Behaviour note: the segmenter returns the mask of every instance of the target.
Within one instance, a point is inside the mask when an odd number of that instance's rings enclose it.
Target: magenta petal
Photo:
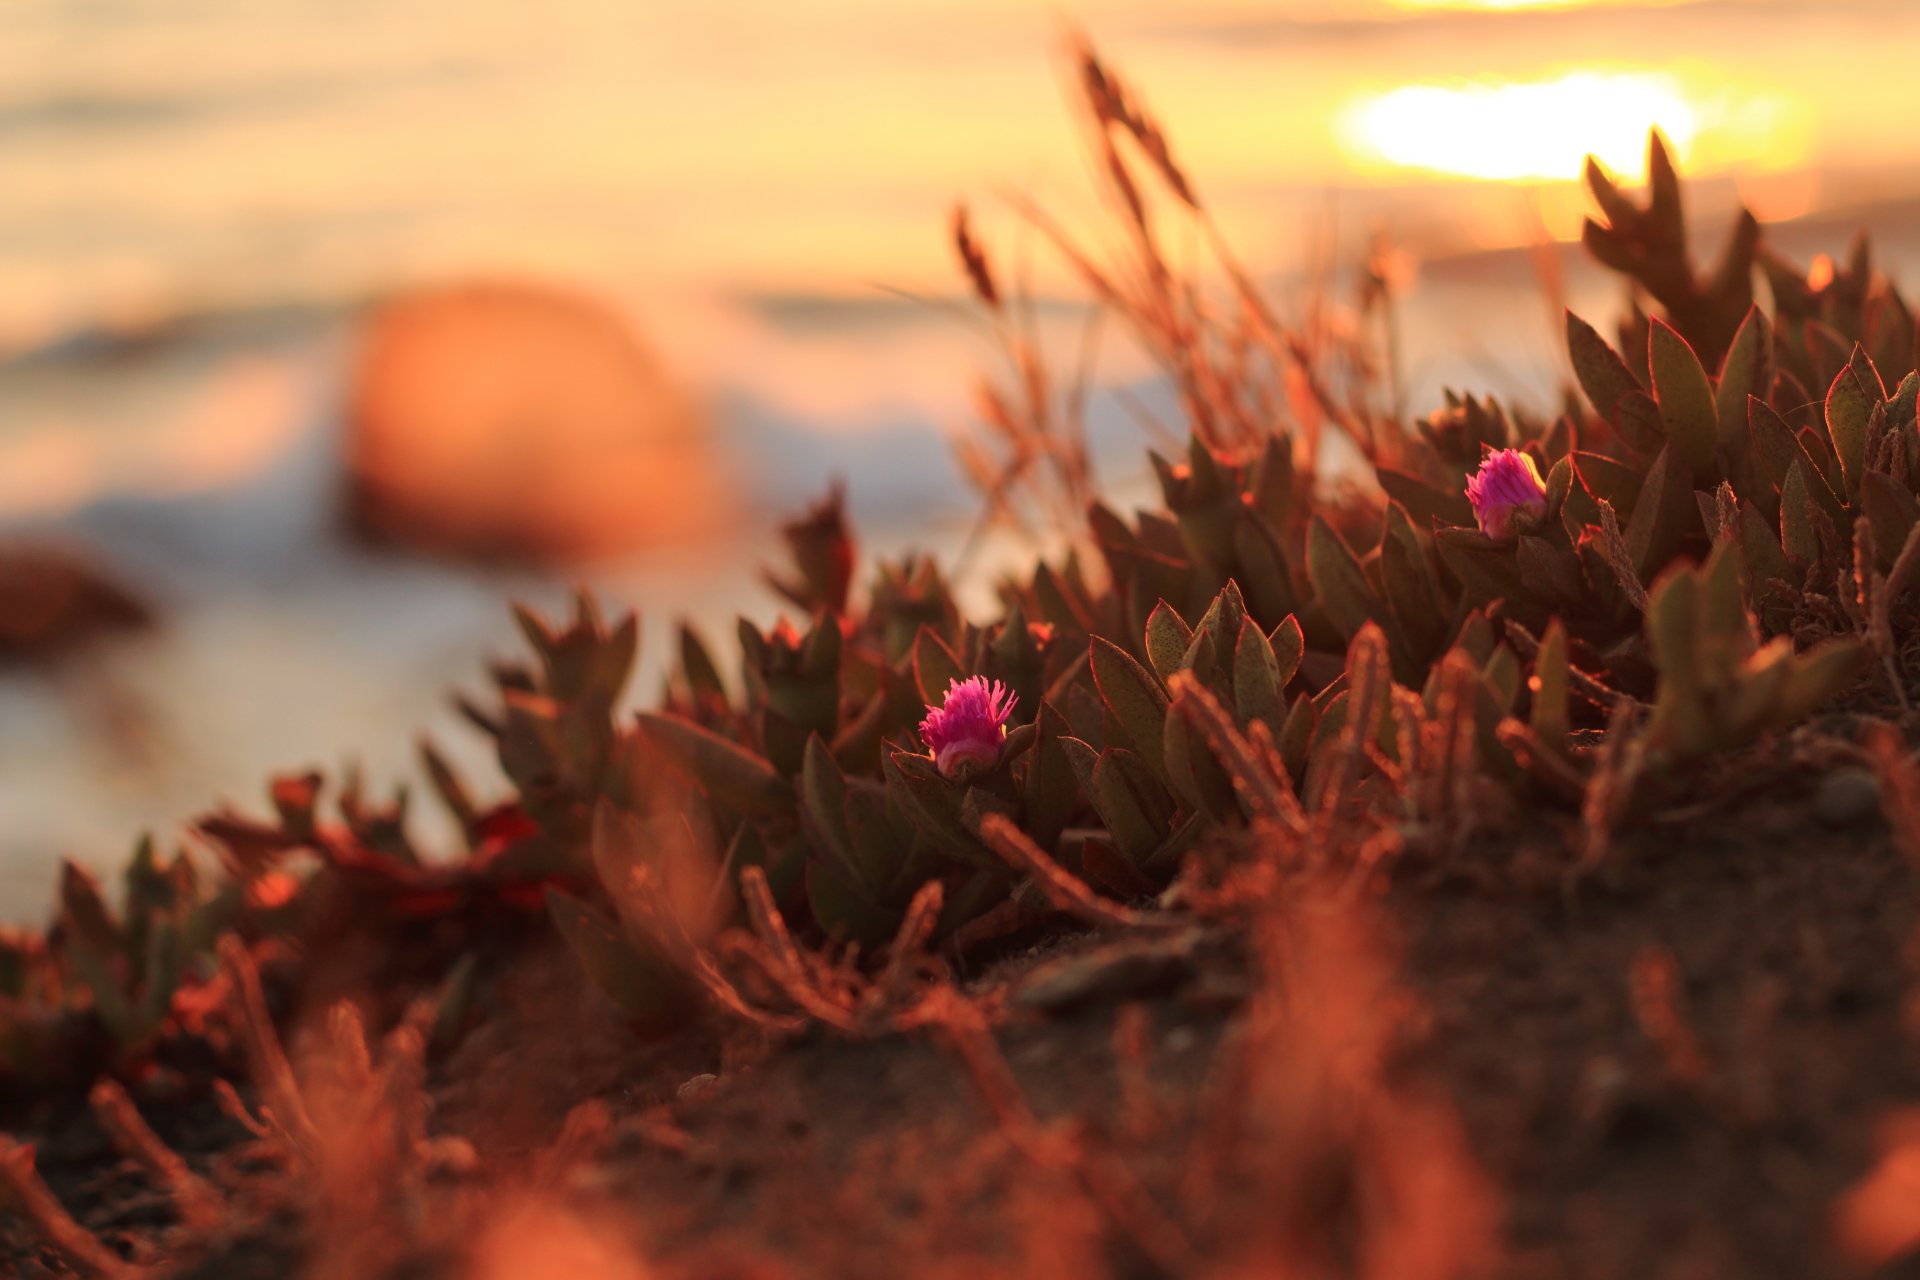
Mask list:
[[[987,767],[998,760],[1006,728],[1017,698],[1002,684],[976,675],[964,681],[952,681],[940,707],[930,706],[920,726],[920,734],[942,775],[952,777],[963,763]]]
[[[1513,535],[1516,517],[1534,521],[1544,514],[1546,487],[1531,457],[1520,450],[1507,449],[1489,453],[1467,483],[1466,494],[1472,504],[1480,530],[1492,537],[1504,539]]]

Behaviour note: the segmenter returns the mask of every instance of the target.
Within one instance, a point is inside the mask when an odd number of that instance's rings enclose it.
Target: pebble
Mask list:
[[[1057,960],[1037,969],[1018,989],[1012,999],[1017,1006],[1057,1012],[1102,999],[1132,996],[1173,988],[1191,978],[1196,968],[1197,935],[1182,934],[1174,937],[1132,940]]]
[[[719,1083],[718,1076],[711,1073],[703,1073],[692,1077],[678,1087],[676,1094],[676,1102],[685,1105],[695,1104],[712,1095]]]
[[[1872,773],[1864,769],[1851,767],[1836,770],[1821,780],[1813,804],[1816,817],[1825,824],[1836,826],[1855,825],[1869,820],[1881,811],[1879,783]]]

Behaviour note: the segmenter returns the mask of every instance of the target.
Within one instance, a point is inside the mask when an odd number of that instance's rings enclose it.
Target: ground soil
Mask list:
[[[1623,833],[1597,873],[1572,878],[1566,850],[1580,829],[1570,814],[1504,825],[1443,865],[1405,863],[1377,904],[1402,996],[1388,1069],[1391,1086],[1437,1098],[1457,1117],[1472,1163],[1493,1191],[1499,1242],[1463,1274],[1539,1278],[1920,1276],[1893,1248],[1865,1263],[1843,1256],[1838,1205],[1877,1166],[1884,1123],[1920,1098],[1913,963],[1920,924],[1920,875],[1890,834],[1866,775],[1799,768],[1785,755],[1704,801]],[[817,1029],[769,1047],[708,1023],[666,1039],[638,1036],[580,982],[565,955],[528,944],[493,976],[486,1016],[433,1065],[434,1131],[470,1137],[490,1178],[536,1200],[568,1203],[666,1275],[836,1277],[1167,1273],[1140,1224],[1114,1221],[1114,1196],[1011,1139],[955,1053],[924,1033],[851,1040]],[[967,981],[1003,1009],[993,1034],[1042,1131],[1115,1156],[1147,1219],[1160,1209],[1181,1222],[1196,1267],[1223,1257],[1268,1188],[1212,1217],[1190,1211],[1191,1154],[1258,979],[1243,945],[1219,930],[1133,940],[1063,928],[1038,944],[974,964]],[[117,1157],[83,1108],[46,1108],[13,1117],[54,1190],[84,1224],[128,1251],[171,1221],[167,1201]],[[240,1280],[291,1273],[313,1237],[285,1201],[264,1197],[183,1273]],[[240,1130],[203,1096],[142,1099],[160,1133],[205,1171],[235,1159]],[[0,1219],[0,1273],[65,1274],[19,1223]],[[410,1259],[403,1275],[451,1275],[457,1250],[443,1240]]]

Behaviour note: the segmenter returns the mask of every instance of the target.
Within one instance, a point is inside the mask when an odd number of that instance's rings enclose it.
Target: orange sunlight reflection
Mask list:
[[[1647,131],[1658,127],[1691,172],[1718,170],[1740,162],[1777,170],[1802,160],[1808,144],[1805,106],[1778,94],[1737,94],[1718,84],[1709,92],[1688,92],[1679,78],[1666,73],[1586,70],[1537,81],[1405,85],[1356,101],[1341,118],[1342,143],[1355,163],[1370,168],[1401,167],[1498,182],[1578,178],[1588,153],[1614,172],[1630,178],[1644,178]]]
[[[1395,7],[1416,10],[1477,10],[1500,11],[1597,7],[1664,7],[1685,3],[1689,0],[1390,0]]]

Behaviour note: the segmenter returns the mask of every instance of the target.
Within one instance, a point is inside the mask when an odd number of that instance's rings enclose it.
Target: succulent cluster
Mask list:
[[[0,941],[0,1077],[119,1069],[192,1028],[221,934],[315,945],[347,928],[434,921],[427,971],[449,975],[506,921],[553,924],[597,982],[640,1022],[667,1026],[714,1002],[768,1023],[830,1009],[849,1027],[900,988],[859,978],[863,957],[923,945],[959,952],[1059,916],[1119,911],[1082,895],[1172,905],[1209,891],[1194,854],[1251,825],[1365,873],[1391,850],[1456,847],[1505,800],[1583,815],[1595,831],[1629,821],[1697,761],[1787,728],[1847,691],[1869,708],[1906,708],[1920,567],[1920,463],[1914,314],[1860,249],[1803,273],[1770,254],[1744,214],[1721,265],[1697,275],[1688,252],[1677,178],[1657,137],[1644,208],[1593,167],[1589,250],[1628,279],[1632,305],[1615,343],[1569,314],[1567,352],[1581,393],[1549,418],[1466,394],[1410,424],[1374,388],[1383,362],[1362,343],[1331,346],[1284,324],[1229,258],[1236,307],[1203,306],[1159,258],[1139,158],[1172,202],[1205,219],[1197,197],[1138,103],[1087,54],[1087,90],[1137,268],[1113,279],[1073,258],[1167,368],[1191,420],[1184,452],[1152,456],[1160,504],[1128,513],[1091,501],[1072,551],[1002,584],[997,618],[967,619],[931,559],[880,562],[858,591],[860,558],[838,492],[784,530],[790,567],[769,577],[799,621],[739,625],[737,670],[686,627],[662,701],[631,719],[620,712],[640,633],[632,614],[608,624],[585,596],[564,627],[517,611],[534,663],[497,667],[493,704],[461,703],[495,745],[510,795],[483,806],[430,746],[424,768],[465,839],[459,858],[426,859],[406,830],[406,794],[376,805],[348,778],[327,817],[317,774],[276,780],[271,821],[215,813],[198,827],[225,865],[219,886],[141,846],[118,913],[72,868],[50,933]],[[1062,493],[1078,494],[1088,472],[1025,337],[1007,320],[1027,393],[987,397],[1017,472],[1051,459]],[[1005,321],[1011,301],[961,219],[961,259],[982,305]],[[1360,461],[1328,476],[1317,442],[1344,432]],[[1370,814],[1366,849],[1339,847],[1354,812]],[[1756,271],[1770,284],[1773,318],[1753,304]],[[304,852],[319,869],[297,879],[290,858]]]

